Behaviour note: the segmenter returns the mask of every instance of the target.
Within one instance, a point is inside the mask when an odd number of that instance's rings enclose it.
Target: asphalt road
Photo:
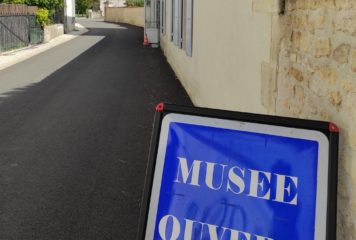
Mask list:
[[[35,240],[83,239],[87,240],[116,239],[128,240],[135,238],[139,215],[139,206],[143,185],[155,105],[162,101],[191,105],[190,101],[159,49],[143,48],[142,43],[143,29],[126,25],[120,27],[100,22],[87,22],[83,23],[91,30],[79,39],[104,36],[75,58],[52,73],[43,80],[37,78],[35,83],[4,95],[0,100],[0,240]],[[0,72],[1,76],[27,79],[39,74],[50,59],[58,57],[58,61],[73,51],[70,46],[80,40],[71,40],[66,48],[61,45],[49,51]]]

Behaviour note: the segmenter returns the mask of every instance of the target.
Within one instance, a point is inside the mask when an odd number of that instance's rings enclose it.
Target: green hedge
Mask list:
[[[144,5],[144,0],[126,0],[126,6],[129,7],[143,7]]]
[[[36,20],[39,25],[43,27],[49,24],[50,24],[49,14],[49,10],[48,10],[44,8],[40,8],[36,11],[35,15],[36,13]]]

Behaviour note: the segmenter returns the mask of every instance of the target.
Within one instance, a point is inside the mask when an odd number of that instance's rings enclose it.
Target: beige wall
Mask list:
[[[171,1],[166,1],[167,6],[167,33],[161,37],[161,46],[169,62],[196,105],[200,106],[256,112],[267,112],[261,103],[261,91],[255,91],[261,88],[261,63],[270,61],[271,33],[271,14],[253,12],[252,2],[247,0],[225,0],[218,3],[214,0],[194,0],[193,27],[193,57],[187,57],[184,50],[179,49],[170,41],[171,11]]]
[[[132,7],[128,8],[124,7],[106,7],[105,10],[105,16],[104,20],[108,22],[111,22],[126,23],[142,27],[144,27],[144,8],[142,7]]]

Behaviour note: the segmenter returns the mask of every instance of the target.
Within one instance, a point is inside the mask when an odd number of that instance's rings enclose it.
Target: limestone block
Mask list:
[[[351,67],[353,72],[356,72],[356,49],[355,47],[352,51],[351,63]]]
[[[347,113],[348,111],[348,115],[349,115],[352,122],[356,122],[356,93],[350,93],[345,96],[345,105],[344,103]]]
[[[301,39],[302,35],[301,32],[297,31],[299,32],[293,32],[292,35],[292,40],[293,46],[296,50],[300,50],[301,43]]]
[[[300,70],[293,67],[292,66],[289,70],[288,74],[289,72],[289,76],[290,75],[296,80],[300,82],[304,80],[304,77],[302,71],[300,71]]]
[[[342,101],[342,96],[339,91],[334,91],[329,93],[329,101],[333,106],[338,107],[341,105]]]
[[[321,120],[325,121],[329,121],[330,119],[330,113],[329,115],[328,111],[324,110],[321,110],[319,114]]]
[[[356,131],[351,131],[349,134],[349,143],[350,147],[354,150],[356,150]]]
[[[341,82],[341,86],[343,90],[347,93],[354,92],[356,92],[356,83],[353,83],[347,80],[342,80]],[[356,103],[355,101],[355,105],[356,107]],[[356,121],[356,118],[355,119]]]
[[[302,106],[295,104],[290,106],[290,110],[293,116],[297,117],[301,115],[302,111]]]
[[[309,112],[309,116],[312,116],[314,118],[315,116],[318,112],[318,108],[315,102],[312,98],[309,98],[307,101],[307,102],[306,106]]]
[[[294,97],[299,103],[303,103],[305,98],[305,94],[304,89],[300,84],[296,84],[293,88],[294,93]]]
[[[349,59],[349,58],[351,47],[349,44],[341,44],[334,50],[333,55],[333,59],[336,61],[341,64],[346,63],[348,63]]]
[[[328,66],[320,66],[322,67],[318,67],[316,71],[316,74],[319,78],[320,79],[330,84],[334,84],[336,83],[338,79],[338,75],[337,70]]]
[[[310,53],[312,49],[313,39],[310,34],[304,34],[303,38],[302,36],[301,45],[301,50],[305,53]]]
[[[309,22],[311,26],[315,29],[322,29],[326,27],[327,20],[326,16],[326,12],[325,9],[319,9],[309,18]]]
[[[353,7],[354,0],[335,0],[335,4],[338,9],[349,9]]]
[[[309,88],[315,95],[316,96],[320,97],[321,101],[325,101],[323,100],[328,98],[328,96],[329,92],[327,87],[324,86],[326,85],[316,78],[311,78],[311,80],[309,82]]]
[[[324,7],[331,8],[335,8],[335,0],[323,0],[322,3]]]
[[[352,210],[353,210],[354,213],[356,213],[356,199],[352,200],[350,205]],[[351,168],[354,170],[356,170],[356,165],[354,164],[355,167]],[[352,175],[356,177],[356,174]],[[356,161],[353,162],[356,163]],[[356,229],[355,232],[356,234]]]
[[[322,6],[322,1],[324,0],[308,0],[310,1],[306,1],[307,7],[308,8],[309,8],[313,9],[318,8]]]
[[[308,25],[308,15],[298,15],[293,17],[293,27],[301,30],[306,30]]]
[[[315,23],[314,27],[319,29],[324,27],[325,25],[325,16],[321,15],[318,15],[316,18],[314,25]]]
[[[331,52],[331,42],[330,38],[321,37],[317,39],[315,49],[315,57],[319,58],[322,57],[326,57],[330,56]]]
[[[352,34],[350,35],[356,36],[356,16],[354,12],[355,11],[343,11],[345,12],[340,12],[334,17],[333,22],[335,31],[341,31],[345,33]]]
[[[305,0],[306,2],[306,7],[309,9],[315,9],[324,7],[329,8],[335,8],[336,6],[336,2],[334,2],[338,0]],[[300,0],[296,0],[297,2]]]
[[[296,8],[299,9],[306,9],[308,6],[308,1],[310,0],[300,0],[296,1]]]
[[[295,53],[290,53],[289,56],[290,61],[293,62],[297,62],[297,54]]]

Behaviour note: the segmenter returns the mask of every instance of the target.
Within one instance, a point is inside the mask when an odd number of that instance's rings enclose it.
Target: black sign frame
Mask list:
[[[264,124],[296,128],[310,130],[315,130],[322,133],[328,138],[329,142],[328,185],[327,205],[326,228],[326,240],[336,240],[337,199],[338,160],[339,128],[334,123],[330,122],[292,118],[259,114],[239,112],[230,111],[196,107],[191,107],[166,103],[159,103],[156,107],[153,129],[151,140],[149,156],[146,170],[145,183],[142,196],[139,222],[136,240],[144,240],[146,229],[154,174],[162,121],[165,115],[172,113],[176,113],[195,116],[217,118],[222,119]]]

